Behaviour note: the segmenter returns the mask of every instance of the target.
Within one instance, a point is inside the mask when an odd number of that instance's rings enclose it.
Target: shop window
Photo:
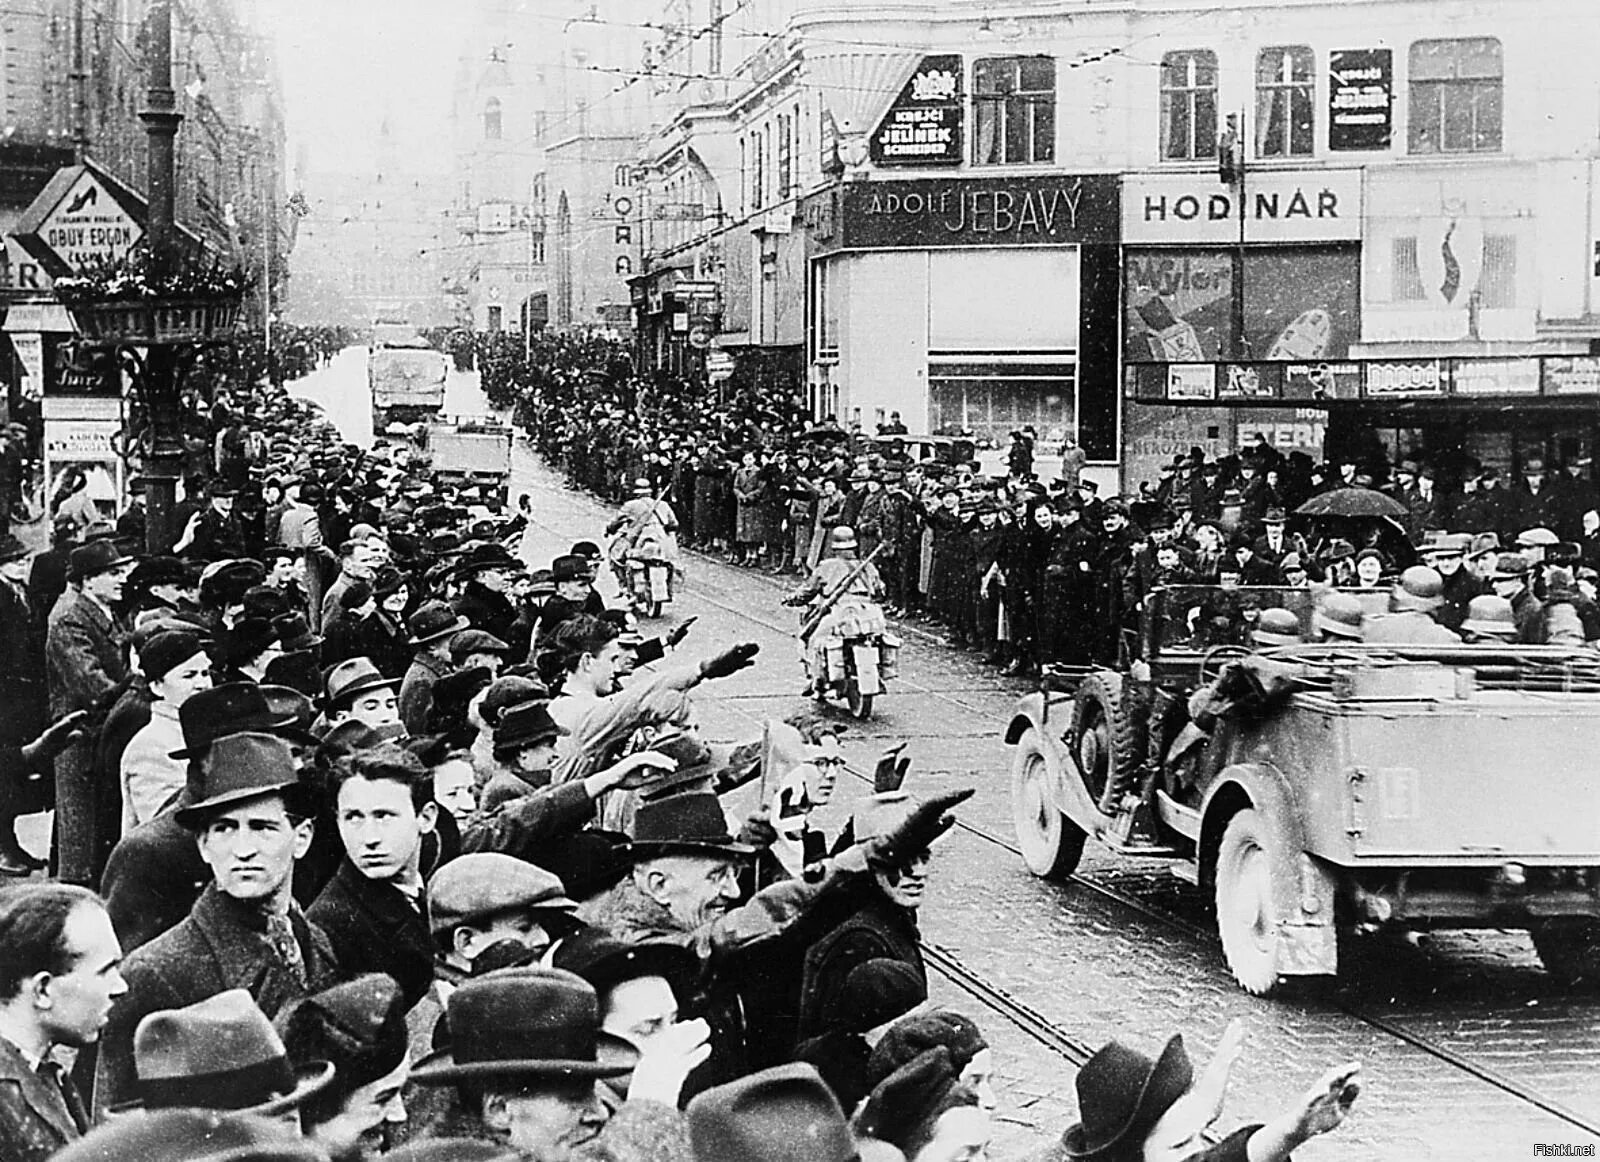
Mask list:
[[[500,140],[502,136],[502,106],[498,98],[492,97],[485,104],[483,115],[483,132],[485,140]]]
[[[1410,48],[1409,150],[1414,154],[1494,152],[1502,148],[1503,88],[1503,66],[1501,42],[1493,38],[1417,41]]]
[[[1056,96],[1055,60],[1047,57],[1029,56],[977,60],[974,64],[973,93],[975,123],[975,165],[1045,164],[1054,160]]]
[[[1176,161],[1199,160],[1214,155],[1217,141],[1217,67],[1215,53],[1209,50],[1181,50],[1163,55],[1161,77],[1161,155],[1163,159]]]
[[[935,434],[955,434],[969,430],[980,439],[986,438],[1003,447],[1011,431],[1032,424],[1046,445],[1056,444],[1066,434],[1076,429],[1076,360],[1070,351],[1019,357],[967,357],[931,358],[928,369],[930,431]]]
[[[1263,158],[1304,157],[1313,154],[1314,128],[1313,50],[1303,45],[1263,48],[1257,57],[1256,156]]]

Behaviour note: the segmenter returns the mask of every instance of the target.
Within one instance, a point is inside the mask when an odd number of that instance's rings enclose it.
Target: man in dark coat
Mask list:
[[[470,623],[442,601],[429,601],[407,619],[411,634],[409,642],[417,651],[402,681],[398,700],[401,719],[410,734],[419,735],[425,733],[432,700],[432,689],[437,680],[455,671],[449,652],[449,642],[455,633],[470,627]]]
[[[112,611],[122,597],[123,586],[134,564],[113,542],[101,540],[78,547],[71,555],[72,588],[63,594],[49,615],[46,656],[52,718],[81,710],[92,712],[96,727],[129,676],[123,631]],[[92,885],[95,881],[95,834],[97,790],[93,780],[94,745],[91,737],[69,747],[56,761],[57,876],[65,882]]]
[[[459,567],[457,576],[465,581],[462,594],[455,602],[456,611],[475,628],[485,631],[512,647],[514,658],[527,656],[530,635],[528,628],[519,622],[516,607],[507,595],[512,573],[522,568],[505,550],[496,545],[486,545],[482,551],[468,555]]]
[[[252,732],[218,738],[206,759],[200,800],[174,813],[178,822],[194,833],[197,849],[214,876],[184,921],[128,956],[122,970],[130,991],[115,1008],[102,1039],[94,1099],[99,1110],[131,1097],[134,1089],[133,1036],[141,1019],[155,1010],[182,1008],[229,989],[245,988],[269,1018],[289,1002],[337,982],[336,961],[326,934],[305,918],[291,896],[294,864],[309,851],[312,835],[292,753],[284,740]]]
[[[242,523],[234,508],[237,491],[236,485],[219,478],[208,487],[208,507],[192,517],[173,549],[177,555],[204,562],[243,558],[246,552],[245,538]]]
[[[0,536],[0,746],[21,746],[33,740],[49,721],[43,614],[32,607],[25,583],[28,570],[29,548],[13,535]],[[49,806],[49,780],[20,780],[0,783],[0,876],[26,875],[42,865],[23,849],[15,836],[15,818]]]
[[[0,890],[0,945],[6,952],[8,970],[0,999],[0,1157],[9,1162],[43,1162],[83,1135],[90,1125],[84,1100],[51,1054],[57,1044],[80,1050],[95,1043],[115,999],[128,988],[116,966],[122,954],[101,902],[86,889],[49,882],[16,884]]]
[[[352,754],[335,765],[335,815],[346,858],[307,912],[307,918],[327,933],[342,975],[351,976],[372,972],[386,973],[400,985],[408,1009],[424,996],[433,978],[433,945],[426,914],[421,867],[424,837],[435,825],[438,808],[432,797],[431,775],[414,754],[390,742]]]

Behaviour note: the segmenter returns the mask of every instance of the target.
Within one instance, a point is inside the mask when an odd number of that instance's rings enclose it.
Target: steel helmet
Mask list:
[[[1281,608],[1269,608],[1262,611],[1252,632],[1252,643],[1259,647],[1286,646],[1300,643],[1300,627],[1298,619],[1291,611]]]
[[[1424,565],[1414,565],[1404,570],[1391,594],[1389,603],[1391,612],[1421,611],[1426,612],[1436,609],[1444,603],[1443,590],[1443,578],[1435,569]]]
[[[1348,593],[1330,593],[1316,614],[1315,625],[1318,632],[1346,639],[1361,640],[1364,615],[1359,601]]]
[[[1466,617],[1462,624],[1463,631],[1470,634],[1509,641],[1515,639],[1518,634],[1513,607],[1508,599],[1492,594],[1474,596],[1469,603]]]
[[[830,549],[835,552],[846,550],[855,550],[858,546],[857,536],[854,529],[847,525],[839,525],[832,530],[830,536]]]

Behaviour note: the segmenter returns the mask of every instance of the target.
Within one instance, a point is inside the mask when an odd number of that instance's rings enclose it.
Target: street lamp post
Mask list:
[[[148,77],[147,108],[139,114],[146,127],[148,143],[148,241],[150,270],[157,277],[171,272],[175,264],[175,139],[183,116],[176,109],[176,94],[172,87],[171,0],[149,0],[146,58]],[[142,397],[146,407],[150,445],[144,464],[147,504],[147,551],[154,555],[168,552],[177,535],[173,520],[183,453],[182,427],[178,388],[178,349],[154,344],[147,351],[141,377]]]

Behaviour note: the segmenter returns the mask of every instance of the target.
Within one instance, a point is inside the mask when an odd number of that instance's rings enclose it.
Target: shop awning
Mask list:
[[[7,333],[72,333],[76,330],[65,308],[60,303],[18,303],[7,307],[3,329]]]

